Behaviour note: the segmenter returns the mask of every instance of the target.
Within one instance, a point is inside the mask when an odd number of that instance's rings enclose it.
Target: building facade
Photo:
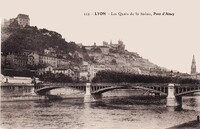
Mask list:
[[[27,64],[28,59],[26,55],[21,54],[17,54],[11,53],[12,54],[8,54],[6,57],[6,63],[7,61],[9,65],[14,68],[24,68],[28,65]]]
[[[106,66],[104,65],[100,65],[90,64],[88,68],[88,72],[90,75],[89,79],[92,80],[96,75],[99,71],[108,70],[110,69],[106,68]]]
[[[42,53],[39,57],[39,64],[48,64],[54,67],[57,67],[57,58],[51,55],[47,55],[43,54],[42,56]]]
[[[28,59],[27,64],[32,65],[38,65],[39,63],[39,54],[38,54],[35,52],[30,52],[32,53],[28,54]]]
[[[58,58],[57,61],[57,65],[58,67],[67,66],[70,64],[70,63],[71,62],[66,59],[62,58]]]
[[[73,77],[74,75],[74,71],[72,69],[68,68],[65,68],[61,67],[59,68],[53,68],[53,72],[54,74],[58,74],[61,73],[70,77]]]
[[[42,75],[48,73],[53,73],[53,67],[51,65],[47,65],[45,66],[39,67],[38,70],[38,75]]]

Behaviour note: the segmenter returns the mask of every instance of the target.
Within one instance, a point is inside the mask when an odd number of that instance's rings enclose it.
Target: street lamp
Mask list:
[[[87,75],[88,79],[88,82],[90,82],[90,73],[89,71]]]
[[[171,84],[173,81],[172,77],[173,75],[173,71],[171,70],[170,74],[170,78]]]

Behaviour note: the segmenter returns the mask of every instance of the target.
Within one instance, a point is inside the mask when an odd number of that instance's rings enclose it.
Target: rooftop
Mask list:
[[[23,14],[18,14],[17,18],[20,18],[29,19],[29,15]]]

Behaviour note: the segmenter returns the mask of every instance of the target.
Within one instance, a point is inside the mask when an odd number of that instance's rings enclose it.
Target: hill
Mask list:
[[[140,55],[135,52],[130,52],[124,49],[118,51],[114,51],[112,50],[114,49],[110,48],[108,53],[105,53],[98,49],[99,48],[101,48],[101,46],[96,46],[94,52],[94,49],[88,50],[87,51],[91,61],[95,64],[104,65],[106,65],[107,68],[109,68],[114,71],[124,72],[137,73],[148,74],[151,72],[159,71],[160,72],[167,72],[168,70],[164,68],[162,68],[152,63],[147,59],[142,58]]]
[[[81,48],[73,42],[66,42],[59,33],[45,29],[39,29],[36,27],[27,26],[23,28],[19,27],[16,24],[15,27],[2,27],[2,40],[1,49],[4,55],[6,55],[10,52],[14,53],[18,53],[22,51],[22,50],[26,50],[35,51],[39,53],[43,53],[44,49],[53,48],[54,48],[55,52],[58,56],[65,55],[69,58],[68,59],[72,60],[74,59],[70,56],[78,52],[79,53],[81,53],[84,57],[85,60],[89,60],[86,50],[83,49],[85,48]]]
[[[52,31],[45,29],[38,29],[37,27],[29,26],[23,27],[23,28],[16,24],[13,24],[7,27],[2,26],[2,41],[1,48],[4,55],[6,55],[11,52],[14,53],[18,53],[23,50],[26,50],[35,51],[39,53],[43,53],[44,49],[52,48],[54,49],[57,56],[64,56],[73,63],[80,64],[80,62],[85,61],[98,65],[102,64],[114,71],[119,71],[135,73],[142,73],[146,74],[150,73],[150,70],[153,69],[156,71],[158,70],[162,71],[162,70],[166,71],[166,69],[164,69],[139,56],[136,52],[128,52],[127,50],[117,51],[110,49],[108,53],[105,53],[100,50],[97,45],[96,49],[86,50],[85,46],[81,47],[79,46],[74,42],[67,42],[63,37],[62,39],[62,35],[54,31]]]

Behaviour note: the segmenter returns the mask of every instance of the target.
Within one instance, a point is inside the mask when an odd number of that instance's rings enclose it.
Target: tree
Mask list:
[[[97,76],[93,78],[92,82],[99,83],[120,83],[124,82],[131,83],[171,83],[171,77],[169,76],[164,76],[166,77],[161,76],[157,76],[145,75],[136,74],[121,72],[111,71],[107,70],[109,71],[100,71],[95,75]],[[192,79],[186,78],[182,78],[172,77],[173,83],[177,83],[184,84],[188,83],[195,84],[199,84],[199,80]]]

